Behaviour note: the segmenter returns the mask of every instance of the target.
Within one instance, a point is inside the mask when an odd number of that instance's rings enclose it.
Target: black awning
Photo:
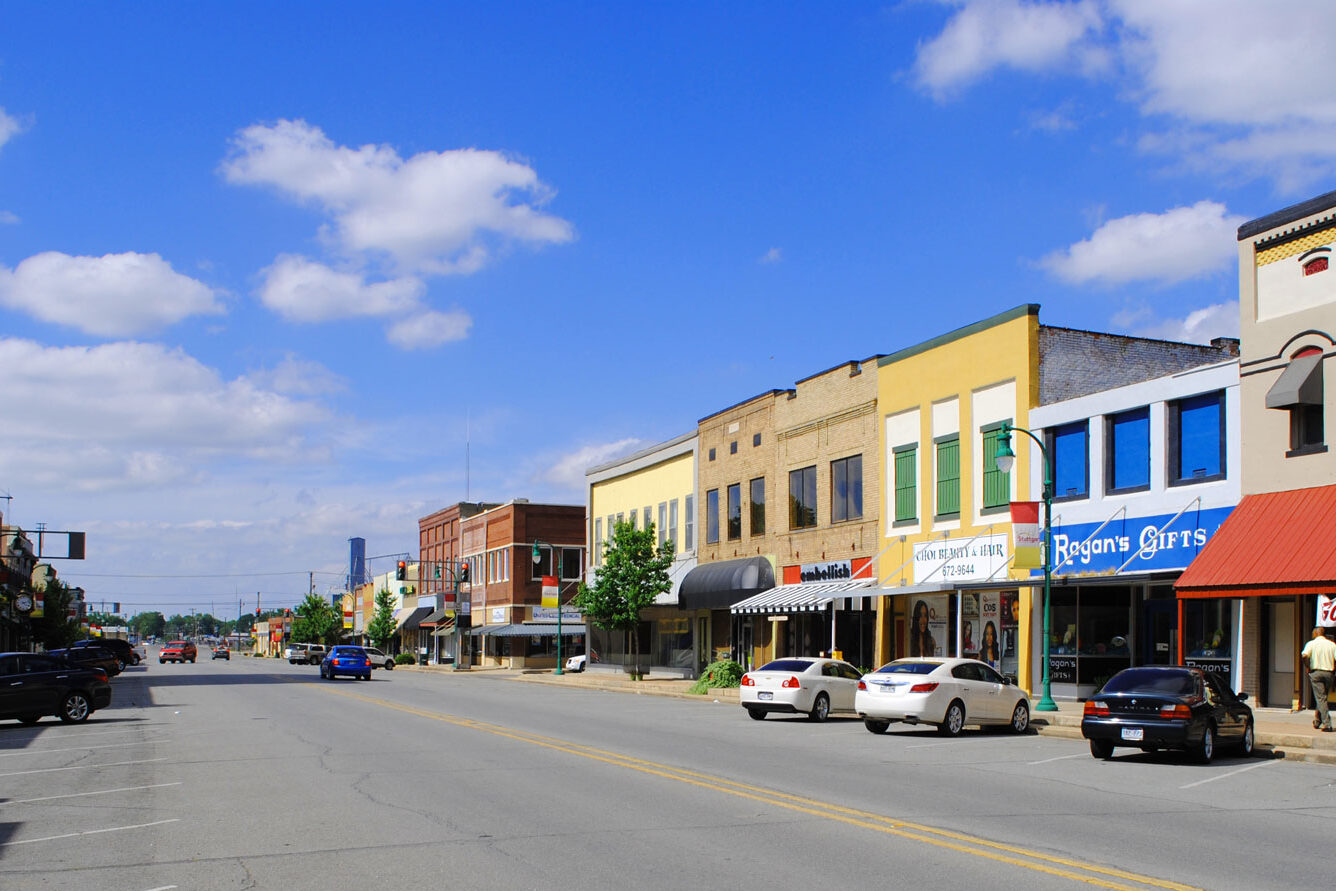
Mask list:
[[[432,612],[420,621],[420,625],[424,627],[435,627],[446,622],[447,609],[440,609]]]
[[[743,600],[775,587],[773,566],[767,558],[757,556],[698,565],[683,578],[679,590],[678,607],[685,610],[708,609],[726,609]]]
[[[1268,409],[1284,409],[1302,405],[1323,405],[1323,383],[1321,370],[1322,354],[1318,352],[1293,358],[1267,394],[1265,404]]]
[[[433,607],[417,607],[411,614],[407,615],[401,623],[397,627],[396,631],[416,630],[420,625],[421,620],[433,612]]]

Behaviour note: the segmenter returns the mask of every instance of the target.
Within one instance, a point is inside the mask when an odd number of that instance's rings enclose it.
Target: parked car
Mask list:
[[[1235,693],[1215,674],[1188,667],[1141,666],[1122,670],[1111,678],[1096,695],[1085,703],[1081,729],[1095,758],[1109,759],[1117,746],[1136,747],[1146,751],[1173,749],[1189,751],[1202,763],[1210,763],[1219,745],[1234,747],[1244,757],[1252,756],[1254,745],[1254,720],[1251,708],[1245,704],[1247,693]]]
[[[197,654],[196,644],[187,640],[173,640],[164,645],[159,654],[160,665],[169,661],[183,663],[187,661],[193,664],[196,660]]]
[[[347,645],[336,645],[326,653],[320,664],[320,673],[322,678],[332,680],[338,675],[347,675],[366,680],[371,680],[371,663],[362,647]]]
[[[572,672],[576,673],[583,672],[587,666],[587,660],[588,658],[586,654],[580,654],[571,657],[566,660],[564,667],[565,672]]]
[[[211,654],[211,660],[222,659],[230,661],[230,652],[228,646],[225,644],[220,644],[212,647]]]
[[[48,650],[48,654],[66,661],[71,665],[86,668],[98,668],[106,672],[109,677],[114,677],[121,672],[119,656],[107,649],[99,646],[85,646]]]
[[[284,651],[283,657],[288,660],[290,664],[315,664],[321,662],[326,654],[325,645],[309,643],[291,643]]]
[[[141,664],[141,655],[128,641],[116,638],[95,638],[87,640],[77,641],[71,645],[71,648],[90,646],[100,646],[110,650],[119,657],[121,670],[128,666]]]
[[[363,646],[362,649],[366,654],[373,668],[383,668],[387,670],[393,670],[394,666],[394,658],[388,655],[378,648],[374,647]]]
[[[864,676],[858,683],[855,707],[869,732],[884,733],[892,722],[935,724],[942,735],[955,736],[967,725],[1008,725],[1017,734],[1029,730],[1031,707],[1027,693],[1010,682],[986,663],[975,659],[955,658],[940,659],[908,658],[893,661]]]
[[[25,724],[36,724],[43,716],[52,715],[67,723],[84,722],[95,710],[108,707],[111,701],[111,689],[106,672],[99,668],[73,667],[67,660],[50,654],[18,653],[0,653],[0,715],[0,719],[16,719]]]
[[[762,721],[771,712],[806,713],[811,721],[824,722],[831,711],[853,711],[860,672],[849,663],[827,658],[804,657],[775,660],[743,675],[740,682],[739,702],[751,718]]]

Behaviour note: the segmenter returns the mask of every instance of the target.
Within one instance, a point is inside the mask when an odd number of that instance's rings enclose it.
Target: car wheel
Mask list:
[[[160,664],[164,664],[168,661],[165,659],[160,658]]]
[[[958,736],[963,728],[965,720],[965,710],[963,704],[958,700],[953,700],[947,709],[943,722],[937,726],[940,734],[953,737]]]
[[[1030,716],[1028,706],[1023,702],[1018,702],[1013,710],[1010,727],[1013,732],[1019,734],[1023,734],[1027,732],[1029,728],[1029,720]]]
[[[754,720],[760,721],[765,719],[767,714],[765,710],[754,708],[748,708],[747,711],[749,716]]]
[[[829,698],[825,693],[819,693],[814,700],[813,707],[808,716],[811,721],[819,723],[824,721],[828,718],[830,709]]]
[[[196,660],[195,661],[195,657],[191,657],[189,660],[191,664],[194,664]]]
[[[1212,760],[1215,753],[1216,731],[1214,725],[1208,723],[1203,733],[1201,741],[1197,745],[1193,753],[1198,761],[1203,764],[1209,764]]]
[[[385,670],[393,670],[394,666],[393,660],[386,660],[384,666]]]
[[[38,723],[41,719],[42,715],[25,715],[19,717],[19,721],[23,724],[30,725]]]
[[[86,695],[80,691],[71,691],[62,700],[59,713],[60,721],[67,723],[76,723],[85,721],[92,712],[91,705]]]
[[[117,664],[118,672],[124,672],[128,665],[127,661],[122,658],[117,658]]]
[[[864,718],[863,722],[866,729],[873,734],[884,734],[888,729],[891,722],[888,720],[883,720],[868,718]]]
[[[1253,724],[1251,720],[1245,722],[1245,729],[1238,746],[1238,751],[1241,756],[1246,757],[1251,757],[1254,751],[1255,739]]]
[[[1114,747],[1112,743],[1106,740],[1091,739],[1089,743],[1092,756],[1098,759],[1106,760],[1112,757],[1114,751]]]

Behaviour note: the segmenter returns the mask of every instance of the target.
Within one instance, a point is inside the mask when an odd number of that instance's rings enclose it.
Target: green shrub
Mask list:
[[[701,695],[711,688],[734,688],[739,687],[741,677],[744,671],[741,665],[731,660],[722,660],[709,664],[698,679],[687,692],[694,694]]]
[[[394,659],[396,665],[407,665],[416,664],[416,659],[412,654],[404,653],[400,653],[395,656]]]

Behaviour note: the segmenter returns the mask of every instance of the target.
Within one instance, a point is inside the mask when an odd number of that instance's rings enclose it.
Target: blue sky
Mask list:
[[[321,594],[340,584],[350,536],[365,536],[372,556],[416,550],[416,518],[465,497],[581,502],[584,467],[691,429],[700,416],[849,359],[889,352],[1024,302],[1041,303],[1044,323],[1200,341],[1238,333],[1235,231],[1239,223],[1334,187],[1336,104],[1324,89],[1336,67],[1336,27],[1324,2],[923,2],[882,3],[468,4],[6,4],[0,26],[0,364],[9,393],[0,445],[0,493],[12,496],[5,522],[88,531],[88,560],[58,565],[63,577],[127,611],[249,608],[297,603],[313,570]]]

